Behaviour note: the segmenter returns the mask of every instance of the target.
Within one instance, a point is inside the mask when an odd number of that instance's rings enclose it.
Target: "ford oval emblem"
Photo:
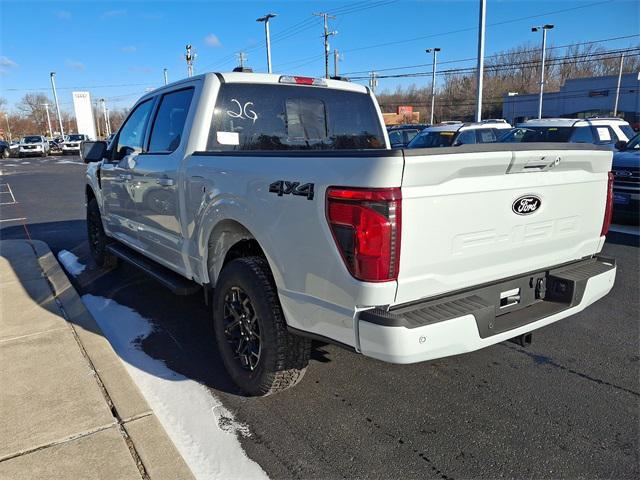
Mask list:
[[[512,211],[518,215],[527,215],[531,214],[535,212],[540,208],[541,204],[541,200],[538,196],[532,195],[526,195],[518,198],[513,202],[512,207]]]

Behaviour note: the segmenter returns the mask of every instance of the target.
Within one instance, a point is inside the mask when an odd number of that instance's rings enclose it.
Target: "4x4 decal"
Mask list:
[[[301,185],[300,182],[293,182],[280,180],[274,182],[269,185],[269,193],[277,193],[278,196],[281,196],[290,194],[300,196],[305,196],[309,200],[313,200],[314,196],[314,183],[306,183]]]

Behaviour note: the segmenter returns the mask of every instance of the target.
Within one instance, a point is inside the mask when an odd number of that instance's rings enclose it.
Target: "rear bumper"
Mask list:
[[[509,279],[427,301],[394,307],[390,310],[374,309],[361,312],[358,321],[359,348],[362,354],[392,363],[414,363],[474,351],[535,330],[579,312],[607,294],[613,286],[616,274],[615,260],[598,257]],[[513,297],[502,299],[507,305],[501,307],[501,293],[517,290],[521,302],[509,304]]]

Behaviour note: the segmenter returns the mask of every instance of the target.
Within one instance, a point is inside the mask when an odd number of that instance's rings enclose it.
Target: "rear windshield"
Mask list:
[[[448,147],[452,145],[456,135],[456,131],[430,131],[428,132],[423,132],[418,135],[408,144],[408,148],[423,148],[444,147]]]
[[[371,99],[367,94],[330,89],[322,87],[312,87],[289,85],[274,85],[234,84],[222,84],[214,112],[207,148],[211,151],[256,150],[327,150],[350,149],[381,149],[386,148],[382,129],[377,112]]]

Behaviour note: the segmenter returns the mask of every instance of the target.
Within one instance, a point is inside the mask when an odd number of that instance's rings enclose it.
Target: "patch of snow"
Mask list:
[[[32,162],[21,162],[21,165],[27,165],[31,163]]]
[[[56,160],[56,164],[80,164],[81,162],[74,161],[62,159],[58,159],[60,160]]]
[[[6,167],[17,167],[18,165],[19,164],[15,164],[7,163],[3,165]]]
[[[169,369],[163,362],[152,358],[138,347],[141,341],[152,332],[152,324],[134,310],[107,298],[85,294],[82,299],[124,364],[128,372],[140,389],[167,433],[197,479],[217,480],[228,479],[267,479],[267,475],[258,464],[247,457],[241,446],[237,435],[250,436],[249,427],[237,421],[234,417],[211,392],[202,385]]]
[[[68,272],[75,277],[82,273],[86,267],[84,264],[80,263],[77,256],[70,252],[66,250],[59,251],[57,256],[59,261]]]

